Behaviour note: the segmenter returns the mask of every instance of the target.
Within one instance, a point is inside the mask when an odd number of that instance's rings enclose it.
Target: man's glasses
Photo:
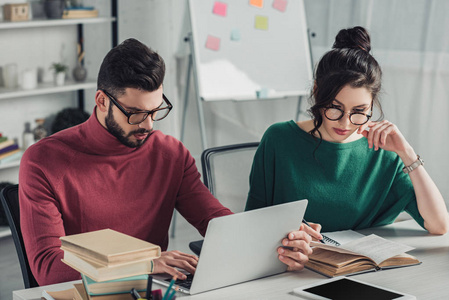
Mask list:
[[[128,123],[131,125],[136,125],[141,123],[146,120],[149,115],[153,121],[159,121],[165,118],[169,113],[173,107],[169,101],[163,93],[163,99],[165,102],[166,106],[162,107],[164,104],[163,102],[158,108],[148,111],[142,111],[130,113],[125,110],[111,94],[104,90],[100,90],[105,93],[108,97],[119,109],[128,119]]]
[[[360,112],[355,112],[349,113],[349,119],[352,124],[357,125],[362,125],[368,122],[369,120],[372,116],[372,107],[371,109],[371,113],[370,115]],[[336,121],[341,119],[345,114],[345,113],[342,109],[332,106],[325,108],[324,114],[326,118],[332,121]]]

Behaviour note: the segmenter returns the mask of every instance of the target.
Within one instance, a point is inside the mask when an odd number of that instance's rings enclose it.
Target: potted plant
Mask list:
[[[55,74],[55,81],[56,85],[60,86],[64,85],[66,74],[67,69],[68,71],[68,66],[64,64],[60,63],[53,63],[51,67],[50,68],[54,70]]]

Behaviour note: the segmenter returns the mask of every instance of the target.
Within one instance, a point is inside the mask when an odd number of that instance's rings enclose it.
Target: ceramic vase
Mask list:
[[[87,71],[85,67],[81,65],[82,64],[78,62],[76,67],[73,69],[73,73],[72,74],[75,81],[80,82],[84,81],[86,79],[87,75]]]
[[[65,72],[59,72],[55,73],[55,83],[57,86],[61,86],[64,85],[65,81],[65,76],[66,76]]]
[[[44,5],[44,10],[47,17],[47,18],[52,19],[61,19],[65,5],[63,0],[45,0]]]

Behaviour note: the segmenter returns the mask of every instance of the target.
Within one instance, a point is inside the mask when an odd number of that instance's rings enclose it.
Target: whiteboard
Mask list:
[[[302,0],[189,0],[189,13],[192,32],[190,38],[194,69],[199,95],[204,101],[225,100],[249,100],[261,98],[280,98],[289,96],[306,95],[310,90],[312,78],[312,70],[304,5]],[[251,4],[257,5],[262,3],[262,8]]]

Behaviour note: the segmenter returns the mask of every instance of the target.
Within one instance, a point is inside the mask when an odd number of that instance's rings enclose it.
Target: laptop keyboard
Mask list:
[[[187,274],[187,278],[184,280],[177,279],[174,284],[187,289],[190,289],[193,279],[193,274]],[[167,282],[169,282],[172,280],[170,279],[166,279]]]

